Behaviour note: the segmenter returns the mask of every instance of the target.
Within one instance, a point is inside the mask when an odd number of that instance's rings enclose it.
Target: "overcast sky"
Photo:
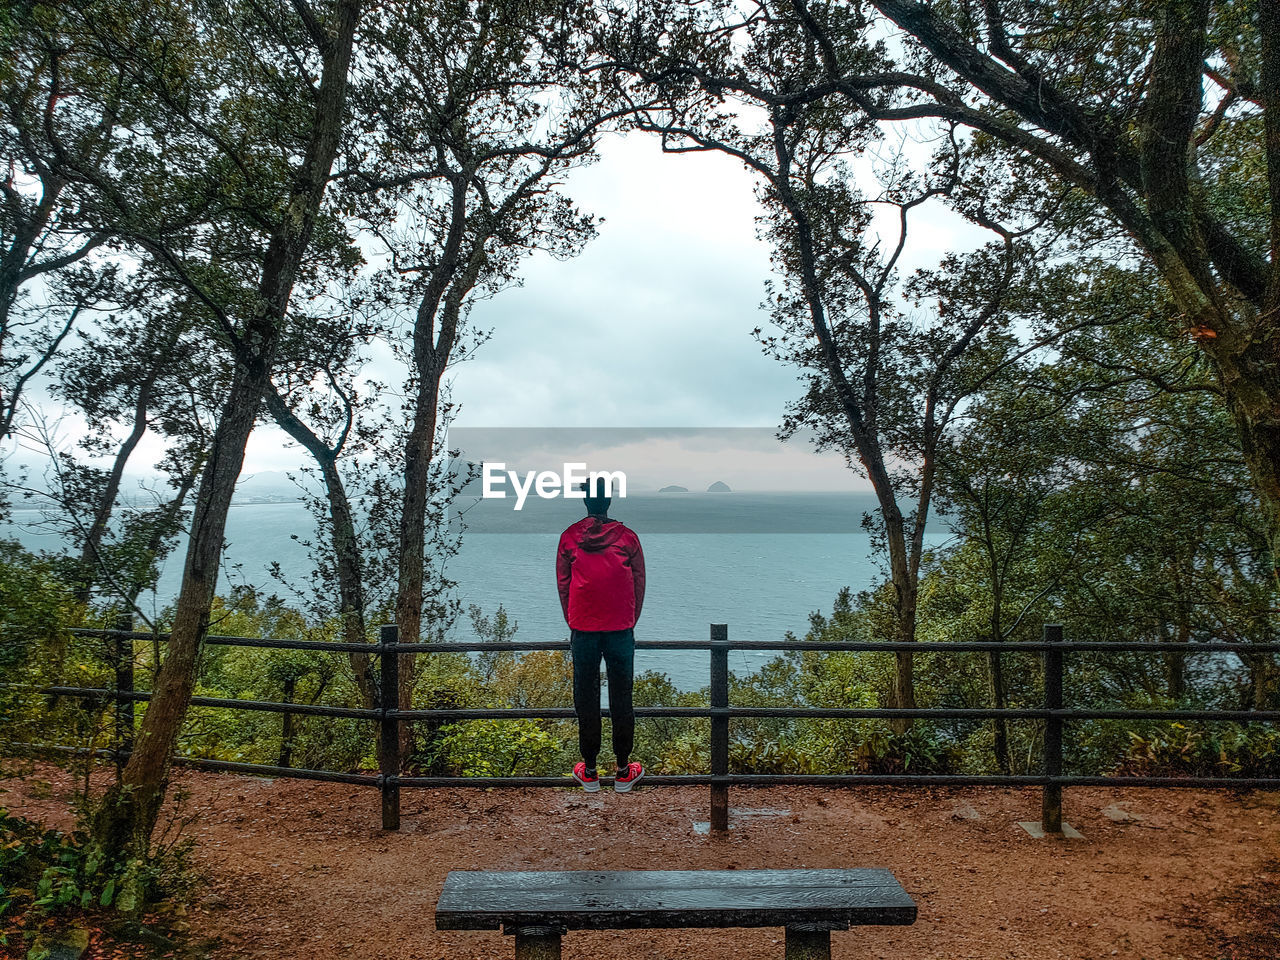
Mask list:
[[[736,427],[777,428],[787,402],[800,394],[796,371],[764,356],[750,332],[768,321],[760,307],[770,270],[768,247],[756,238],[754,182],[737,161],[719,154],[663,155],[656,138],[635,134],[608,138],[597,163],[572,172],[563,188],[581,207],[603,219],[598,235],[578,257],[563,262],[538,254],[524,264],[522,285],[475,306],[473,324],[494,331],[491,339],[453,373],[453,399],[462,404],[456,427]],[[779,489],[782,471],[796,468],[795,489],[866,488],[834,454],[822,464],[805,449],[747,463],[745,455],[737,478],[742,488]],[[932,263],[967,231],[954,217],[937,208],[914,237],[907,262]],[[262,428],[252,440],[247,470],[284,469],[297,463],[298,449],[284,447],[278,431]],[[679,476],[676,461],[664,462],[672,448],[661,441],[653,446],[654,477]],[[703,463],[689,473],[690,486],[718,476],[715,464]],[[541,468],[560,469],[553,457]]]
[[[585,210],[605,220],[580,256],[562,262],[538,253],[524,262],[523,283],[475,306],[471,322],[493,337],[451,374],[453,399],[462,405],[456,427],[777,427],[786,401],[798,395],[797,373],[764,356],[750,332],[765,319],[759,308],[769,270],[768,248],[755,237],[756,204],[750,178],[736,161],[719,155],[664,155],[653,137],[611,137],[604,145],[600,162],[572,172],[562,188]],[[288,469],[298,464],[301,453],[278,430],[263,425],[252,438],[245,472]],[[553,455],[544,467],[560,469]],[[833,487],[829,470],[823,488]]]
[[[749,332],[762,321],[759,306],[769,269],[768,248],[755,238],[756,205],[751,180],[736,161],[719,155],[663,155],[653,137],[610,138],[599,163],[574,172],[564,188],[582,208],[603,218],[598,237],[576,259],[560,262],[538,255],[526,264],[525,285],[476,306],[475,323],[495,329],[493,339],[457,371],[454,396],[463,403],[462,426],[770,426],[777,422],[784,401],[797,393],[795,374],[764,356]]]
[[[603,219],[596,237],[578,257],[563,262],[535,254],[522,267],[523,284],[476,305],[471,321],[493,337],[452,373],[452,398],[462,405],[456,427],[734,427],[777,428],[787,403],[801,392],[795,370],[764,356],[750,331],[769,322],[760,307],[770,270],[767,246],[756,238],[754,182],[737,161],[719,154],[665,155],[654,137],[635,134],[604,141],[599,162],[573,172],[562,187],[582,208]],[[973,231],[936,206],[914,230],[904,264],[930,264]],[[274,426],[262,423],[251,438],[244,475],[296,469],[306,454]],[[782,453],[798,473],[787,486],[797,489],[866,489],[835,454],[822,463],[805,449]],[[748,470],[746,449],[737,481],[740,488],[777,489],[784,461],[775,456]],[[680,482],[679,462],[664,459],[675,448],[658,443],[652,475]],[[702,485],[708,475],[734,484],[735,472],[708,462],[689,474],[690,485]],[[155,463],[163,453],[154,435],[147,437],[134,463]],[[522,464],[523,468],[560,469],[555,457],[545,464]],[[383,381],[399,379],[385,370]]]

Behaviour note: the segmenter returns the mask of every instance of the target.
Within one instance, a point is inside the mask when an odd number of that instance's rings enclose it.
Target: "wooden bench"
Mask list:
[[[830,931],[857,925],[907,925],[916,921],[916,905],[887,869],[796,869],[792,870],[756,870],[507,872],[453,871],[448,874],[436,908],[436,928],[442,930],[501,930],[514,935],[516,960],[558,960],[562,933],[574,929],[785,927],[786,960],[827,960],[830,956]]]

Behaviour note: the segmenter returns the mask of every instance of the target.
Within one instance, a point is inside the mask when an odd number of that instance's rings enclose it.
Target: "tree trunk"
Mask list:
[[[340,611],[343,641],[347,643],[368,643],[364,589],[360,550],[349,500],[334,460],[320,464],[330,511],[335,568],[338,580]],[[373,674],[371,657],[364,652],[349,654],[352,671],[364,705],[369,708],[378,707],[378,684]]]
[[[105,797],[95,831],[108,850],[118,853],[130,848],[144,854],[166,790],[169,765],[192,694],[215,589],[227,514],[244,458],[245,447],[255,421],[264,381],[265,365],[258,365],[258,376],[239,363],[212,444],[210,463],[202,475],[180,592],[166,656],[157,673],[150,702],[118,788]]]
[[[436,427],[439,377],[444,371],[440,369],[419,377],[413,424],[406,444],[404,470],[404,492],[400,530],[400,545],[396,614],[400,643],[416,643],[421,641],[422,615],[424,601],[425,547],[425,526],[430,473]],[[404,655],[399,660],[399,709],[411,709],[415,675],[413,655]],[[414,740],[411,722],[405,720],[399,725],[401,762],[407,761],[414,753]]]
[[[1183,699],[1186,692],[1185,669],[1185,654],[1178,652],[1170,652],[1165,655],[1167,694],[1169,700],[1176,703]]]
[[[1266,345],[1251,343],[1247,352],[1231,363],[1218,363],[1219,373],[1240,440],[1243,454],[1261,503],[1271,554],[1272,586],[1280,593],[1280,366],[1276,363],[1280,354],[1280,323],[1269,330]],[[1266,358],[1250,354],[1269,353]]]
[[[795,228],[801,285],[813,335],[818,343],[821,360],[849,429],[855,448],[880,505],[890,557],[891,579],[895,592],[896,642],[913,642],[915,638],[917,590],[916,570],[908,557],[905,525],[891,476],[885,462],[881,439],[874,416],[879,402],[874,362],[863,379],[861,398],[850,381],[830,324],[818,273],[812,222],[795,192],[791,179],[792,159],[775,123],[774,145],[779,174],[769,177]],[[890,707],[909,709],[915,708],[913,656],[909,651],[895,654],[895,672],[890,697]],[[870,324],[879,329],[882,305],[874,296],[866,297]],[[891,720],[891,729],[900,736],[912,726],[909,718]]]
[[[989,634],[991,642],[1001,642],[1005,639],[1002,627],[1003,613],[1003,581],[999,564],[996,557],[995,546],[988,527],[986,546],[989,573],[993,587],[992,604],[989,626]],[[1003,660],[999,651],[991,651],[988,656],[988,683],[993,709],[1005,709],[1007,702],[1003,673]],[[998,768],[1001,774],[1007,775],[1011,772],[1012,764],[1009,744],[1007,720],[997,716],[993,721],[994,742],[993,749]]]
[[[39,175],[42,192],[41,199],[29,216],[24,216],[19,200],[16,219],[7,225],[11,231],[9,244],[0,255],[0,359],[9,356],[14,328],[13,310],[17,302],[20,289],[24,283],[49,271],[33,268],[29,261],[33,248],[37,247],[57,208],[59,198],[68,181],[43,169]],[[0,400],[0,439],[10,436],[26,376],[20,376],[15,383],[6,384],[6,393]],[[46,350],[36,361],[36,367],[41,366],[49,354]]]
[[[1007,703],[1003,674],[1002,655],[996,651],[991,651],[988,655],[988,674],[989,688],[993,709],[1006,709]],[[996,717],[994,721],[994,753],[999,772],[1004,775],[1010,774],[1012,768],[1007,721],[1002,717]]]
[[[282,713],[281,744],[277,764],[281,767],[292,767],[292,753],[294,734],[294,714],[290,712]],[[282,703],[289,704],[293,703],[296,686],[296,680],[293,676],[283,680]]]
[[[267,395],[267,405],[278,425],[308,450],[321,470],[331,522],[331,541],[339,592],[339,609],[343,643],[367,643],[364,583],[360,549],[350,502],[336,461],[340,451],[331,449],[289,408],[272,388]],[[348,656],[364,707],[379,707],[379,686],[374,677],[370,655],[363,653],[353,653]]]
[[[180,729],[189,706],[213,599],[228,510],[243,463],[246,446],[270,380],[270,372],[296,274],[308,247],[340,139],[355,30],[359,17],[359,0],[339,0],[333,15],[333,34],[324,41],[324,65],[305,159],[291,187],[289,203],[265,253],[257,300],[237,344],[235,371],[212,443],[209,462],[201,478],[181,589],[170,634],[168,654],[157,676],[150,703],[120,784],[106,794],[96,817],[95,833],[109,856],[116,857],[128,849],[145,856],[167,787],[168,773]]]
[[[98,502],[93,521],[83,543],[78,571],[78,582],[73,595],[79,603],[88,603],[101,566],[99,561],[102,540],[106,532],[128,461],[147,430],[151,392],[159,373],[158,364],[140,386],[135,405],[133,427],[118,450],[106,483]]]
[[[890,558],[891,581],[895,592],[895,642],[912,643],[915,639],[917,612],[918,584],[907,555],[904,520],[893,496],[893,491],[890,487],[885,494],[879,497],[884,518]],[[894,656],[894,675],[889,704],[891,708],[912,709],[916,707],[914,684],[914,655],[910,652],[896,652]],[[889,722],[893,732],[901,737],[914,725],[912,718],[895,718]]]
[[[450,360],[456,337],[463,298],[472,289],[484,262],[484,242],[481,238],[467,256],[462,254],[467,225],[467,195],[470,173],[451,178],[452,199],[449,226],[441,256],[419,304],[415,319],[412,352],[416,384],[413,419],[405,450],[403,510],[401,514],[396,616],[400,643],[420,643],[424,600],[426,514],[438,413],[439,385]],[[412,655],[400,658],[398,677],[399,709],[411,709],[416,660]],[[413,726],[407,721],[399,725],[401,763],[407,763],[414,752]]]
[[[1164,654],[1166,671],[1167,689],[1167,695],[1171,701],[1178,702],[1184,698],[1186,691],[1186,653],[1174,651]],[[1185,621],[1179,623],[1173,639],[1179,643],[1187,643],[1190,637],[1190,627]],[[1184,612],[1180,603],[1180,614]]]
[[[12,226],[11,241],[0,256],[0,357],[4,356],[9,346],[7,336],[13,330],[12,315],[22,284],[30,279],[28,259],[41,233],[45,230],[57,207],[59,198],[66,185],[66,181],[45,171],[41,178],[42,198],[29,217],[18,216]]]
[[[894,679],[890,707],[902,709],[916,709],[914,681],[914,654],[908,650],[894,653],[895,661]],[[901,643],[911,643],[915,641],[916,616],[916,589],[913,583],[906,592],[906,597],[900,601],[897,641]],[[910,730],[914,722],[912,718],[904,717],[891,720],[891,728],[899,737]]]
[[[1245,698],[1245,709],[1264,710],[1273,709],[1280,697],[1280,669],[1273,654],[1240,654],[1239,657],[1246,667],[1248,683]]]

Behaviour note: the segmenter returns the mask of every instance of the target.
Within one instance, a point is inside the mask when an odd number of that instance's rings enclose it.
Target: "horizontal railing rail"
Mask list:
[[[733,640],[719,641],[685,639],[664,641],[635,641],[637,650],[709,650],[721,643],[730,651],[755,651],[927,653],[988,652],[1017,653],[1042,653],[1049,650],[1100,652],[1280,653],[1280,642],[1170,641],[982,641],[803,641]],[[405,644],[360,643],[241,637],[211,634],[205,638],[207,644],[260,648],[379,654],[383,652],[396,653],[525,652],[543,650],[570,650],[570,641],[469,641]],[[71,632],[78,636],[167,642],[169,633],[88,628],[74,628]]]
[[[1203,776],[1165,777],[1068,775],[1055,777],[1038,774],[1005,775],[993,774],[855,774],[857,784],[877,785],[1041,787],[1057,783],[1062,786],[1102,787],[1120,786],[1141,787],[1275,789],[1280,783],[1276,778],[1208,777]],[[804,785],[810,786],[849,787],[851,774],[731,774],[718,778],[708,774],[646,775],[644,781],[648,786],[706,786],[718,781],[733,786]],[[378,774],[364,774],[219,760],[178,755],[173,759],[176,765],[206,770],[376,786],[384,779]],[[402,786],[425,788],[578,787],[578,783],[572,777],[506,776],[499,777],[461,776],[399,776],[395,780]],[[113,749],[10,743],[8,749],[34,754],[92,755],[112,759],[117,754]]]
[[[633,714],[641,718],[686,718],[709,719],[714,717],[792,719],[945,719],[968,720],[1012,719],[1017,720],[1151,720],[1249,722],[1280,722],[1280,710],[1102,709],[984,708],[856,708],[730,706],[723,708],[701,707],[634,707]],[[191,706],[258,711],[339,718],[368,719],[459,721],[488,719],[509,720],[525,719],[544,720],[576,718],[574,707],[516,708],[468,708],[396,709],[335,707],[327,705],[192,696]],[[95,698],[114,698],[136,702],[150,701],[150,691],[117,691],[113,688],[8,684],[9,688],[27,688],[44,695]],[[601,707],[601,718],[610,718],[609,708]]]
[[[1280,788],[1280,778],[1088,776],[1062,773],[1062,726],[1067,722],[1107,720],[1154,720],[1224,722],[1280,722],[1280,710],[1142,709],[1065,707],[1063,700],[1064,653],[1278,653],[1280,643],[1109,641],[1064,641],[1060,625],[1046,625],[1044,640],[1008,642],[751,641],[728,639],[726,625],[712,625],[711,640],[637,641],[641,650],[708,650],[711,657],[710,707],[635,707],[637,718],[699,718],[711,721],[710,774],[646,776],[646,784],[711,786],[711,827],[726,830],[730,786],[892,784],[938,786],[984,785],[1042,788],[1042,824],[1047,832],[1061,832],[1061,790],[1067,786],[1200,787]],[[1039,706],[992,708],[766,707],[729,705],[728,653],[732,651],[910,653],[963,653],[1036,654],[1044,659],[1044,702]],[[1016,775],[891,773],[881,774],[749,774],[728,772],[730,719],[753,719],[986,721],[996,719],[1043,722],[1042,772]],[[573,707],[400,709],[337,707],[328,705],[195,696],[191,706],[373,721],[378,727],[380,773],[370,774],[182,757],[174,762],[201,769],[377,786],[382,794],[384,829],[399,829],[399,788],[494,787],[574,787],[577,782],[568,777],[495,777],[405,776],[400,771],[398,724],[413,721],[460,722],[475,720],[562,720],[576,717]],[[209,645],[372,655],[378,657],[381,701],[389,704],[398,700],[398,660],[401,655],[569,650],[569,641],[398,643],[394,626],[387,626],[376,644],[208,635]],[[151,693],[133,689],[132,642],[168,640],[168,634],[136,631],[123,622],[120,629],[75,629],[75,635],[113,641],[116,687],[18,685],[47,696],[113,699],[117,705],[117,746],[106,753],[122,764],[132,748],[133,704],[150,700]]]

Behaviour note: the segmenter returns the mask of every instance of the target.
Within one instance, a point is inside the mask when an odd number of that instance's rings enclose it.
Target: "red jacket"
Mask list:
[[[640,616],[645,590],[645,573],[643,553],[637,535],[619,521],[588,516],[567,528],[560,538],[557,555],[557,581],[563,612],[571,630],[608,631],[631,629]]]

